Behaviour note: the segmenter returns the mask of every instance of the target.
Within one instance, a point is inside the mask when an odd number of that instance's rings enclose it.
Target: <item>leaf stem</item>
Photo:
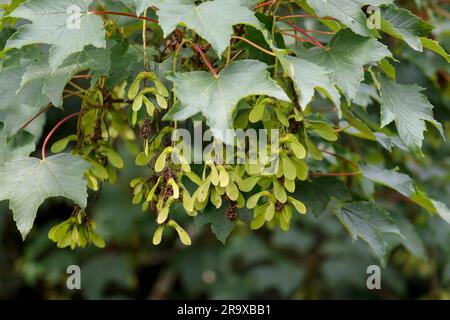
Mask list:
[[[313,37],[307,32],[303,29],[299,27],[293,23],[289,21],[285,20],[282,21],[292,26],[296,31],[297,31],[301,33],[311,40],[315,45],[321,48],[325,48],[318,40]]]
[[[77,96],[75,97],[84,98],[76,93],[69,93],[65,95],[64,95],[62,99],[65,100],[72,97]]]
[[[358,172],[352,172],[334,173],[325,173],[327,172],[321,173],[323,172],[310,173],[310,176],[315,177],[320,177],[327,176],[336,177],[353,176],[360,175],[361,173],[361,171],[356,171]]]
[[[180,52],[183,47],[187,41],[186,40],[182,40],[182,41],[178,46],[175,51],[174,57],[173,60],[172,70],[174,74],[175,74],[177,70],[178,58],[180,54]]]
[[[66,122],[71,119],[80,115],[81,113],[82,112],[77,112],[67,116],[57,123],[55,126],[49,133],[45,139],[43,144],[42,147],[42,160],[45,161],[46,161],[46,148],[49,141],[52,136],[59,127]]]
[[[243,37],[239,36],[232,36],[233,39],[238,39],[244,41],[261,51],[272,56],[277,56],[274,53],[262,47],[247,39]]]
[[[91,14],[100,15],[115,15],[128,17],[135,18],[139,19],[144,20],[155,23],[158,23],[158,20],[152,19],[147,17],[134,15],[134,14],[122,12],[104,11],[90,11],[87,13]]]
[[[19,129],[22,130],[26,128],[28,126],[35,120],[40,116],[48,111],[52,108],[53,108],[53,104],[49,103],[46,107],[41,110],[29,120]]]
[[[80,91],[78,92],[86,92],[86,89],[83,88],[72,81],[69,81],[69,84],[76,89]]]
[[[191,43],[192,47],[198,52],[209,69],[215,78],[218,78],[218,74],[217,72],[212,65],[201,48],[196,44],[192,42]]]
[[[343,161],[352,166],[355,168],[359,169],[359,165],[356,163],[344,157],[334,153],[326,150],[320,149],[321,152],[325,153]]]
[[[332,35],[336,34],[336,32],[330,31],[314,30],[304,30],[309,33],[313,33],[327,35]]]
[[[236,53],[235,54],[233,57],[232,56],[229,62],[230,63],[232,62],[244,52],[246,50],[240,50]]]
[[[331,17],[321,17],[313,15],[307,14],[293,14],[295,15],[280,16],[276,17],[280,20],[283,20],[291,18],[308,18],[319,19],[335,21],[337,19],[335,19]]]
[[[86,74],[84,75],[76,75],[71,78],[73,79],[89,79],[93,77],[92,75]]]
[[[84,98],[83,93],[81,93],[77,91],[70,90],[64,89],[64,91],[63,92],[71,95],[72,96],[77,96],[81,98]]]
[[[257,5],[256,4],[255,9],[257,9],[270,5],[274,4],[277,0],[271,0]]]
[[[311,40],[303,38],[295,34],[291,34],[287,32],[283,31],[280,31],[281,34],[292,37],[301,42],[303,42],[314,43]]]
[[[148,70],[148,65],[149,63],[147,49],[147,22],[144,18],[142,25],[142,40],[143,44],[142,45],[144,53],[144,71],[147,72]],[[143,17],[147,18],[147,10],[145,10],[144,13]],[[147,79],[144,79],[145,87],[146,85]]]

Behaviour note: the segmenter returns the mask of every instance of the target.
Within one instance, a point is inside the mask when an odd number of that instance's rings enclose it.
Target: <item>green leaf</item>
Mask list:
[[[328,123],[320,121],[308,121],[309,124],[311,129],[318,135],[325,140],[333,142],[338,140],[338,136],[334,130]]]
[[[86,207],[88,194],[83,174],[89,167],[87,163],[80,158],[67,154],[59,154],[49,157],[45,161],[35,158],[28,158],[11,161],[0,166],[0,201],[5,200],[9,200],[9,206],[14,214],[14,219],[21,234],[24,240],[31,229],[39,207],[48,198],[61,196],[72,200],[83,209]]]
[[[388,77],[394,80],[396,80],[396,71],[395,67],[391,65],[388,59],[384,59],[379,62],[379,67],[386,73]]]
[[[51,45],[50,54],[50,65],[52,69],[56,69],[70,54],[82,51],[86,46],[91,45],[100,48],[106,48],[105,33],[102,19],[96,15],[88,13],[88,7],[94,0],[30,0],[22,5],[14,11],[10,16],[25,19],[31,21],[31,24],[26,24],[20,27],[16,33],[8,40],[6,48],[21,48],[24,46],[34,44],[46,44]],[[81,11],[79,17],[68,9],[78,7]]]
[[[33,81],[21,86],[22,77],[26,71],[26,67],[29,61],[23,64],[21,60],[21,65],[11,67],[3,70],[0,74],[0,115],[4,124],[4,133],[9,136],[14,134],[32,117],[42,108],[46,106],[49,102],[48,98],[42,94],[43,84],[41,81]]]
[[[403,237],[395,235],[390,236],[394,239],[389,239],[388,244],[393,247],[398,244],[402,244],[406,248],[416,257],[422,259],[426,259],[426,252],[424,244],[418,233],[417,233],[413,224],[409,220],[397,214],[394,218],[397,225]]]
[[[372,140],[376,140],[376,135],[375,135],[367,124],[355,116],[349,109],[347,105],[343,105],[342,110],[343,115],[352,126],[359,131],[358,136],[365,139]],[[367,98],[370,99],[370,97]]]
[[[241,40],[235,44],[235,48],[240,49],[245,49],[248,54],[247,58],[261,61],[269,65],[275,65],[275,57],[263,52],[247,42]],[[246,25],[245,28],[245,38],[250,41],[269,51],[272,50],[271,46],[267,40],[267,34],[263,33],[260,28],[256,28]],[[272,30],[274,21],[272,17],[260,13],[256,13],[257,18],[265,28],[267,30]],[[274,41],[275,40],[277,47],[281,48],[285,48],[284,40],[282,34],[276,32]]]
[[[375,101],[379,102],[379,95],[378,91],[374,86],[365,84],[366,83],[362,83],[360,87],[360,89],[355,98],[353,102],[358,105],[364,108],[365,109]],[[386,60],[387,59],[383,59],[382,61]],[[344,115],[345,117],[345,113],[344,111]]]
[[[301,183],[299,187],[296,189],[295,198],[305,204],[308,213],[312,212],[316,216],[322,215],[325,211],[332,197],[342,201],[347,201],[351,199],[350,193],[348,192],[347,188],[343,182],[333,177],[322,177],[313,180],[310,182]]]
[[[419,37],[426,36],[432,31],[434,27],[427,23],[417,16],[413,14],[407,9],[399,8],[393,5],[382,11],[382,30],[392,36],[405,41],[410,47],[417,51],[423,52],[423,46]]]
[[[361,171],[364,176],[368,179],[374,182],[385,186],[395,190],[407,197],[410,198],[414,192],[414,183],[412,179],[406,174],[400,173],[394,170],[388,170],[377,167],[373,165],[369,165],[367,166],[361,166]]]
[[[260,23],[251,10],[240,0],[217,0],[205,2],[197,6],[192,1],[186,0],[167,0],[160,5],[157,14],[159,18],[159,22],[164,32],[165,37],[175,30],[179,24],[183,24],[192,29],[201,37],[210,43],[220,57],[225,50],[229,45],[233,31],[233,26],[239,24],[246,24],[255,27],[259,27]]]
[[[316,12],[318,16],[323,17],[329,16],[337,19],[346,25],[355,33],[364,36],[370,36],[374,33],[368,26],[368,20],[362,9],[362,7],[369,5],[379,6],[393,3],[393,0],[307,0],[307,2]]]
[[[128,5],[132,3],[136,10],[136,15],[139,16],[146,10],[152,6],[159,7],[163,2],[164,4],[164,0],[120,0],[123,2]]]
[[[71,135],[59,140],[52,145],[51,150],[51,151],[53,154],[62,152],[68,145],[71,142],[77,141],[78,139],[77,135]]]
[[[450,210],[446,204],[442,202],[431,199],[430,199],[432,203],[436,210],[436,213],[443,219],[448,223],[450,224]]]
[[[450,58],[449,54],[445,51],[437,41],[430,39],[422,37],[420,40],[423,47],[433,51],[438,54],[442,56],[449,64],[450,62]]]
[[[257,103],[252,109],[250,113],[249,114],[248,118],[251,123],[256,123],[262,120],[264,116],[265,108],[266,108],[265,104],[261,103]]]
[[[411,196],[411,200],[425,209],[432,214],[437,214],[448,223],[450,224],[450,210],[445,203],[435,200],[427,196],[427,194],[422,191],[418,188],[416,188],[416,192]]]
[[[211,224],[211,230],[218,240],[225,244],[228,237],[233,230],[235,226],[235,222],[230,221],[225,218],[224,209],[228,203],[224,203],[219,210],[212,206],[207,207],[204,212],[199,214],[195,219],[195,224],[197,227],[201,227],[207,224]]]
[[[29,66],[22,78],[21,84],[21,88],[30,83],[42,84],[42,90],[51,103],[60,108],[63,103],[63,91],[66,85],[71,78],[82,71],[89,70],[97,77],[103,75],[107,75],[111,67],[110,51],[106,49],[100,49],[93,47],[88,47],[81,52],[70,55],[56,70],[52,70],[45,55],[39,63],[34,63]]]
[[[416,85],[409,85],[399,84],[385,77],[381,77],[381,124],[383,128],[394,120],[400,137],[410,150],[416,152],[420,152],[426,128],[425,121],[431,122],[444,136],[442,125],[433,118],[433,107],[426,97],[421,93],[424,89]]]
[[[220,139],[228,144],[232,142],[232,138],[226,131],[233,128],[233,113],[239,101],[246,97],[254,95],[265,95],[273,97],[283,101],[290,101],[287,95],[277,84],[274,80],[270,79],[265,64],[254,60],[242,60],[230,64],[221,71],[217,79],[209,73],[200,71],[185,73],[178,73],[171,79],[174,81],[175,91],[180,103],[171,109],[165,119],[178,121],[187,119],[200,112],[205,116],[208,124],[216,138]]]
[[[4,132],[4,124],[0,122],[0,165],[10,161],[14,161],[14,160],[28,157],[35,149],[34,138],[30,133],[24,131],[20,131],[15,135],[12,138],[8,139],[8,135]]]
[[[306,109],[307,105],[311,102],[314,96],[314,90],[318,90],[328,97],[339,109],[340,107],[340,95],[330,78],[331,70],[302,59],[288,56],[283,57],[279,56],[283,68],[290,78],[294,81],[295,89],[299,99],[299,103],[303,110]]]
[[[360,238],[368,244],[372,250],[376,258],[383,261],[386,253],[387,244],[384,238],[384,234],[394,234],[402,236],[395,222],[385,210],[378,207],[372,203],[366,202],[354,202],[345,205],[343,208],[335,210],[335,214],[351,235],[354,242]]]
[[[376,40],[372,38],[367,38],[356,35],[347,28],[338,32],[331,41],[329,50],[324,50],[320,48],[314,48],[307,50],[300,50],[299,56],[324,68],[327,68],[332,71],[329,76],[336,85],[342,89],[349,99],[354,99],[359,91],[360,85],[364,78],[364,71],[363,66],[370,63],[376,62],[391,54],[387,47]]]
[[[115,167],[119,169],[122,169],[124,166],[124,162],[123,160],[117,151],[111,148],[104,148],[105,151],[107,155],[109,163]]]

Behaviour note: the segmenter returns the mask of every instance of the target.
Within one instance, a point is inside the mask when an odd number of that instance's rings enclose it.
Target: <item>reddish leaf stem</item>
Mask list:
[[[196,44],[195,43],[191,43],[193,49],[194,49],[198,52],[209,69],[215,78],[218,78],[218,74],[217,72],[212,65],[201,48]]]
[[[80,112],[76,112],[64,118],[56,124],[54,128],[51,130],[45,139],[42,148],[42,160],[45,161],[46,161],[46,148],[49,141],[52,136],[59,127],[66,122],[71,119],[80,115],[82,113]]]
[[[129,13],[121,12],[103,11],[90,11],[87,13],[98,15],[113,15],[124,16],[144,20],[155,23],[158,23],[158,20],[153,19],[141,16],[137,16],[133,14]]]
[[[297,35],[288,33],[289,32],[280,31],[281,34],[295,38],[295,39],[300,41],[302,42],[306,42],[314,44],[312,41],[301,37]]]
[[[260,46],[245,38],[240,36],[232,36],[233,39],[238,39],[244,41],[261,51],[265,53],[270,55],[274,56],[276,55],[272,52]]]
[[[255,9],[258,9],[272,4],[276,2],[278,0],[272,0],[265,2],[255,6]]]
[[[280,20],[282,20],[292,18],[308,18],[319,19],[335,21],[337,19],[335,19],[331,17],[319,17],[314,15],[306,14],[297,14],[295,15],[280,16],[276,17]]]
[[[297,31],[301,33],[311,40],[315,45],[321,48],[325,48],[323,45],[308,33],[304,30],[293,23],[289,21],[285,20],[282,21],[292,26],[296,31]]]

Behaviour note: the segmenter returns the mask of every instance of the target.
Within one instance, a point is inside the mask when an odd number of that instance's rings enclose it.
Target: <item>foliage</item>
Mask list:
[[[424,213],[437,214],[450,223],[450,214],[445,193],[430,197],[436,190],[428,185],[427,167],[448,173],[448,164],[433,155],[445,148],[445,122],[448,118],[448,84],[449,58],[444,46],[439,44],[440,33],[434,32],[432,22],[439,23],[431,4],[425,5],[427,16],[419,17],[392,0],[264,1],[235,0],[75,1],[28,0],[5,2],[1,27],[0,98],[0,200],[7,200],[23,239],[30,232],[41,204],[49,197],[63,197],[72,200],[75,208],[70,218],[51,229],[47,236],[61,247],[106,246],[100,235],[113,231],[92,220],[101,190],[127,181],[130,207],[136,205],[156,222],[147,224],[155,233],[146,241],[161,244],[175,232],[184,246],[200,241],[191,230],[191,224],[203,230],[207,224],[223,244],[230,235],[251,230],[270,229],[276,243],[287,240],[277,228],[295,235],[315,219],[334,219],[346,228],[355,242],[359,237],[367,243],[376,259],[384,262],[391,250],[401,244],[417,256],[423,256],[424,246],[411,220],[429,219]],[[265,169],[272,164],[273,158],[258,157],[256,162],[228,163],[218,158],[217,149],[209,148],[201,164],[190,162],[198,150],[182,153],[172,135],[182,128],[194,133],[202,120],[212,131],[212,147],[224,142],[223,150],[237,140],[236,136],[226,134],[229,129],[277,129],[280,134],[277,170],[268,174]],[[46,157],[47,146],[58,128],[71,118],[77,118],[77,125],[51,147],[52,156]],[[78,111],[60,120],[40,144],[41,132],[47,132],[44,113],[55,115],[74,108]],[[379,29],[373,28],[365,11],[368,5],[382,7]],[[405,63],[416,64],[425,76],[421,82],[403,72]],[[237,145],[230,154],[250,156],[250,151]],[[261,269],[251,276],[260,279],[272,271]],[[399,208],[389,201],[399,198],[408,202]],[[29,155],[40,145],[42,159]],[[280,291],[287,294],[292,291],[287,280]],[[420,216],[409,212],[412,203],[420,211]],[[281,269],[291,270],[292,266],[281,262]],[[79,12],[67,10],[74,5],[79,7]],[[111,233],[105,241],[115,239]]]

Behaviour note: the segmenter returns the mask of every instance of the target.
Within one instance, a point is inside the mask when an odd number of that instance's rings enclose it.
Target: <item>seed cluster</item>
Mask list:
[[[235,203],[233,202],[232,201],[230,205],[225,211],[225,218],[229,221],[233,222],[237,220],[238,216],[238,210]]]
[[[289,121],[289,131],[292,133],[297,133],[299,129],[300,125],[300,122],[296,121],[295,119],[291,118]]]
[[[163,179],[166,184],[170,179],[174,179],[175,175],[174,176],[174,172],[172,168],[166,168],[163,172]]]
[[[140,127],[140,135],[142,139],[147,140],[150,138],[151,132],[151,122],[149,118],[145,118],[142,125]]]
[[[163,171],[162,175],[164,183],[161,189],[160,193],[160,197],[165,201],[171,196],[173,195],[173,188],[168,183],[169,180],[175,178],[175,176],[174,172],[172,168],[167,168]]]
[[[102,121],[100,117],[96,119],[96,123],[92,134],[91,137],[92,142],[96,142],[102,139]]]
[[[281,212],[284,208],[284,207],[283,203],[282,203],[278,201],[277,201],[275,205],[275,209],[277,212]]]

